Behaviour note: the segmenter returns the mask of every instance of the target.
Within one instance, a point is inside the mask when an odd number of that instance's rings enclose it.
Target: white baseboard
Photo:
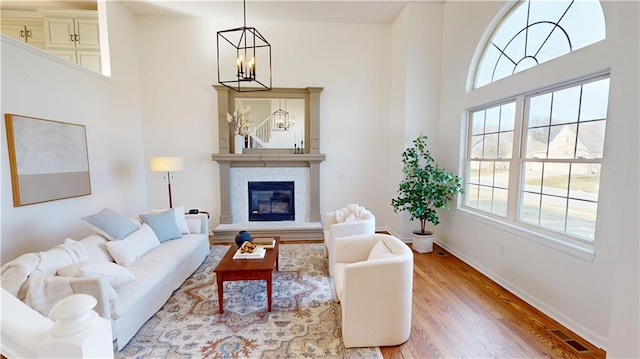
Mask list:
[[[559,312],[533,297],[525,291],[501,277],[485,267],[454,249],[437,240],[434,242],[464,262],[524,301],[580,336],[596,347],[606,350],[607,339],[599,337],[589,330],[571,320]]]

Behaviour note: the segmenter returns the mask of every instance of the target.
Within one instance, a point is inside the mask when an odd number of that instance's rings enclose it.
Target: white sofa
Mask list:
[[[103,317],[111,320],[113,337],[117,342],[118,350],[122,349],[145,323],[149,319],[160,309],[173,293],[203,262],[210,252],[208,233],[208,220],[206,214],[185,215],[190,234],[183,234],[180,238],[164,241],[138,258],[132,263],[124,267],[136,277],[121,285],[113,286],[103,277],[63,277],[55,274],[60,271],[60,263],[69,264],[69,259],[60,260],[59,252],[61,247],[68,252],[72,252],[77,244],[71,245],[64,244],[45,252],[26,254],[2,266],[2,287],[23,301],[28,298],[31,285],[31,278],[24,280],[24,266],[17,265],[21,258],[37,260],[37,267],[44,275],[44,282],[54,287],[62,282],[74,293],[83,293],[93,295],[98,301],[95,310]],[[105,251],[107,240],[96,233],[80,240],[88,252]],[[56,248],[58,259],[51,259]],[[71,263],[82,261],[71,256]],[[20,284],[15,282],[18,277],[23,277]]]
[[[372,212],[356,204],[351,204],[344,208],[334,211],[327,212],[323,214],[323,232],[325,247],[325,253],[328,258],[329,274],[333,277],[335,263],[333,253],[335,252],[334,245],[335,238],[365,234],[371,234],[375,233],[375,217]]]
[[[388,346],[398,345],[408,340],[411,330],[412,291],[413,283],[413,254],[410,248],[398,238],[384,234],[369,234],[336,238],[334,244],[335,254],[334,283],[336,299],[341,303],[342,313],[342,332],[344,345],[348,348],[355,347]]]

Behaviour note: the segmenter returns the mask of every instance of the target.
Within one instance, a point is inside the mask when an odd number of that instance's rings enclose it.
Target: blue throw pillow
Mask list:
[[[139,214],[141,220],[152,228],[161,243],[162,242],[182,237],[182,233],[177,225],[175,214],[175,209],[172,209],[156,214]]]
[[[109,208],[106,208],[98,213],[88,216],[82,218],[82,221],[86,224],[93,230],[110,240],[120,240],[140,228],[129,219],[123,215]]]

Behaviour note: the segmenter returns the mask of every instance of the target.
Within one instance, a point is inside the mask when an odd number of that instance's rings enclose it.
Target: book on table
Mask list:
[[[236,252],[233,257],[233,259],[260,259],[264,258],[266,251],[266,249],[261,247],[257,247],[254,251],[249,253],[250,252],[241,253],[239,248]]]
[[[267,248],[274,248],[275,246],[275,238],[271,237],[266,237],[264,238],[254,238],[252,242],[254,244],[258,246],[258,247]]]

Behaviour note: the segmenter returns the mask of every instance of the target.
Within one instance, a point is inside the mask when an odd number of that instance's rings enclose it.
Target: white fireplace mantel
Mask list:
[[[321,218],[319,206],[319,164],[326,159],[324,154],[289,154],[281,153],[279,154],[212,154],[212,160],[219,162],[220,181],[220,199],[221,205],[220,224],[229,224],[233,223],[231,208],[230,167],[309,167],[310,171],[309,202],[309,222],[320,222]]]

